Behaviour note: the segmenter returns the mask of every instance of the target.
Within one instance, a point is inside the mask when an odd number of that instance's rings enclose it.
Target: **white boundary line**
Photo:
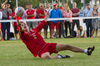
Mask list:
[[[48,21],[57,20],[67,20],[71,19],[74,20],[78,20],[89,19],[100,18],[100,17],[75,17],[73,18],[49,18]],[[41,21],[45,19],[23,19],[19,21],[31,21],[35,22],[36,21]],[[16,22],[16,20],[0,20],[0,22]]]

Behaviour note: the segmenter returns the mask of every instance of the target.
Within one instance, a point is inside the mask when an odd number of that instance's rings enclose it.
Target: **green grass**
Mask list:
[[[96,49],[95,50],[91,56],[87,56],[86,54],[78,53],[74,53],[70,51],[64,51],[58,53],[60,54],[65,55],[67,54],[71,56],[71,58],[65,59],[55,59],[43,60],[40,58],[39,57],[35,58],[33,56],[26,47],[21,40],[13,41],[7,41],[1,42],[0,40],[0,66],[100,66],[100,37],[97,38],[79,38],[81,39],[77,38],[71,38],[67,39],[69,38],[63,39],[65,38],[57,39],[45,39],[46,42],[51,42],[55,43],[54,42],[62,44],[67,44],[75,46],[82,48],[86,48],[85,49],[94,45],[96,46]],[[52,54],[55,55],[57,54]],[[100,34],[98,35],[100,36]],[[96,41],[97,40],[99,41]]]

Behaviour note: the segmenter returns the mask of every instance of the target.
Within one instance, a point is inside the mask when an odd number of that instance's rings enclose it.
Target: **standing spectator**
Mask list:
[[[26,10],[26,15],[27,19],[35,19],[35,11],[36,10],[32,9],[32,5],[30,3],[27,11]],[[35,22],[30,21],[32,22],[27,22],[27,24],[29,27],[29,29],[31,29],[35,28]]]
[[[71,20],[67,19],[69,20],[65,20],[65,34],[67,38],[68,30],[67,28],[69,27],[70,36],[72,36],[72,20],[70,19]],[[69,7],[70,6],[68,6],[64,8],[63,13],[63,17],[66,18],[71,18],[72,17],[72,13]]]
[[[64,21],[62,19],[59,26],[59,37],[60,39],[62,34],[63,38],[65,37],[64,34]],[[63,7],[62,6],[60,7],[59,8],[63,14]]]
[[[17,24],[17,22],[14,22],[13,24],[14,32],[16,39],[18,39],[19,27]],[[15,15],[15,11],[16,7],[14,7],[14,12],[12,14],[12,18],[14,19],[18,18],[16,19],[22,19],[22,17],[19,17]]]
[[[92,31],[92,20],[90,19],[86,19],[83,21],[86,21],[87,35],[87,37],[91,37]],[[91,17],[91,13],[93,10],[94,9],[90,8],[90,4],[88,2],[86,5],[86,8],[83,12],[83,16],[86,17]],[[90,27],[90,31],[89,29]]]
[[[99,23],[98,18],[94,18],[93,20],[92,18],[92,28],[93,28],[91,37],[92,39],[95,31],[96,31],[95,37],[97,38],[98,30],[100,28],[100,24]],[[95,5],[93,8],[93,10],[91,14],[92,17],[96,17],[99,16],[98,9],[99,8]]]
[[[1,27],[1,22],[0,25],[0,31],[1,41],[5,41],[3,39]],[[0,10],[0,21],[2,18],[2,12]]]
[[[46,11],[43,4],[40,4],[40,8],[37,12],[40,19],[45,18],[46,12]],[[41,35],[41,30],[40,33]]]
[[[38,19],[39,18],[37,13],[38,9],[38,7],[35,7],[35,11],[36,15],[35,14],[35,19]]]
[[[24,15],[24,19],[27,19],[26,14],[27,9],[28,11],[29,6],[28,2],[26,5],[26,9]]]
[[[52,11],[50,13],[50,18],[62,18],[62,14],[59,8],[57,8],[57,4],[54,4],[53,7],[54,7]],[[52,21],[51,22],[51,38],[53,38],[54,28],[56,25],[56,38],[58,38],[59,31],[59,27],[60,21],[56,20],[57,21],[54,20]]]
[[[72,13],[72,17],[79,17],[80,13],[80,11],[77,7],[76,8],[77,4],[75,1],[73,4],[73,8],[71,9]],[[72,34],[74,31],[75,23],[77,26],[77,30],[80,25],[79,20],[73,20],[72,27]]]
[[[47,33],[48,27],[49,25],[50,35],[51,37],[51,21],[47,21],[48,24],[46,25],[45,23],[44,30],[44,38],[47,39]],[[46,5],[46,11],[50,13],[52,9],[50,9],[50,4],[48,2]]]
[[[12,17],[12,10],[10,8],[10,3],[6,1],[5,1],[1,7],[2,7],[3,19],[4,20],[8,20],[11,15]],[[3,24],[2,22],[2,27],[3,31],[2,29],[3,33],[3,38],[5,41],[5,32],[7,28],[7,40],[9,40],[10,36],[10,22],[4,22]],[[4,7],[4,6],[6,2],[6,7]]]

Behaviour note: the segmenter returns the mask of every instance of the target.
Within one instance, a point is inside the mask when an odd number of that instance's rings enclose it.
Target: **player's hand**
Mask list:
[[[17,22],[18,26],[21,26],[21,24],[18,19]]]
[[[6,0],[5,3],[9,1],[7,0]]]
[[[7,12],[9,12],[9,9],[6,9]]]

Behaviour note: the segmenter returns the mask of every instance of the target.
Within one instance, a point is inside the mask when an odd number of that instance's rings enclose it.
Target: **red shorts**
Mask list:
[[[0,30],[1,28],[1,22],[0,24]]]
[[[57,43],[47,43],[46,45],[41,51],[38,55],[40,58],[42,54],[48,52],[51,54],[54,53],[59,53],[57,52],[56,51],[56,47]]]
[[[55,25],[57,30],[58,28],[59,30],[59,26],[60,22],[56,23],[53,23],[51,20],[51,29],[54,29]]]

